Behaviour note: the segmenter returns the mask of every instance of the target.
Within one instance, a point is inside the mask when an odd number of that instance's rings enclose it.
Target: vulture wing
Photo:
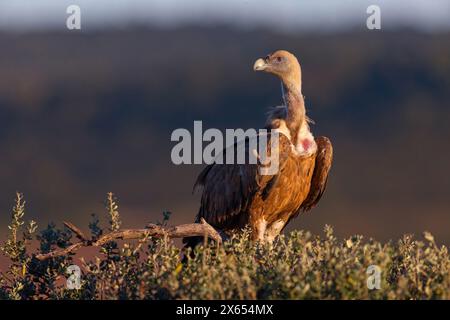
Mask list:
[[[203,217],[207,222],[216,227],[226,229],[237,225],[241,216],[247,209],[256,193],[259,192],[268,193],[277,175],[260,175],[261,164],[248,164],[247,160],[245,164],[220,164],[214,163],[209,165],[200,173],[194,186],[194,190],[202,186],[203,189],[200,208],[197,217],[197,222]],[[291,151],[291,144],[288,138],[284,134],[279,134],[279,167],[278,172],[280,172],[284,164]],[[238,142],[224,150],[224,159],[226,159],[226,152],[233,148],[236,156],[239,143],[245,143],[245,155],[249,154],[250,139],[258,139],[254,138],[246,139],[245,142]],[[270,133],[267,144],[268,152],[268,156],[270,156]]]
[[[330,140],[326,137],[321,136],[315,139],[316,143],[318,147],[317,152],[314,172],[312,177],[310,190],[308,196],[302,204],[300,210],[304,212],[308,211],[317,205],[322,196],[322,195],[325,190],[327,182],[328,174],[331,167],[333,156],[333,150],[332,145]]]

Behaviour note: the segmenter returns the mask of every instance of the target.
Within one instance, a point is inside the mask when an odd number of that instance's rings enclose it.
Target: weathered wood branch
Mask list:
[[[41,261],[73,253],[82,247],[87,247],[91,246],[98,247],[114,240],[145,239],[153,237],[162,238],[160,237],[176,238],[180,238],[196,236],[200,236],[210,238],[220,245],[226,236],[222,232],[217,230],[210,225],[202,218],[200,223],[185,224],[176,226],[166,227],[154,224],[149,224],[143,229],[125,229],[111,232],[101,236],[97,239],[88,239],[79,228],[69,222],[64,222],[64,225],[73,232],[80,241],[65,248],[52,251],[48,253],[36,255],[36,258]]]
[[[64,220],[63,224],[70,230],[75,233],[76,237],[82,241],[88,241],[88,239],[81,230],[71,223],[69,222],[65,222]]]

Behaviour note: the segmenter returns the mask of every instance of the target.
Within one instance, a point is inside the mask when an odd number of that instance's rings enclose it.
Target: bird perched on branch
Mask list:
[[[214,163],[207,166],[198,177],[194,187],[202,187],[203,191],[197,221],[203,218],[211,225],[225,232],[240,229],[247,225],[251,228],[252,239],[271,242],[286,226],[290,220],[311,209],[318,203],[325,189],[328,175],[332,162],[333,151],[330,140],[325,137],[314,138],[310,130],[309,119],[306,114],[303,94],[300,64],[294,55],[284,50],[279,50],[255,61],[253,70],[273,74],[281,80],[283,105],[272,109],[269,113],[266,128],[272,130],[268,135],[273,138],[275,131],[278,137],[279,171],[269,175],[261,175],[261,164],[224,164]],[[196,242],[194,238],[188,238],[184,241],[189,245]],[[249,144],[246,140],[247,149]]]

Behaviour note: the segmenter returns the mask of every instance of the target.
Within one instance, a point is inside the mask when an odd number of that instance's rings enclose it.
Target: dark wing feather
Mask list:
[[[313,175],[312,177],[310,190],[308,196],[302,204],[301,209],[303,212],[308,211],[317,205],[322,196],[327,184],[328,174],[330,170],[332,164],[333,156],[333,150],[332,145],[330,141],[327,137],[322,136],[315,139],[318,147]]]
[[[239,218],[241,213],[246,212],[247,209],[256,192],[263,190],[268,193],[274,178],[275,180],[277,175],[261,175],[259,171],[260,164],[214,164],[208,165],[200,174],[194,186],[194,190],[203,187],[203,190],[200,208],[196,220],[199,221],[202,217],[209,223],[215,227],[227,229],[235,227]],[[290,142],[286,136],[279,134],[279,169],[279,173],[291,151],[291,146]],[[248,154],[249,143],[248,138],[245,143],[245,152]],[[236,150],[238,142],[232,147]],[[270,139],[267,146],[270,147]]]

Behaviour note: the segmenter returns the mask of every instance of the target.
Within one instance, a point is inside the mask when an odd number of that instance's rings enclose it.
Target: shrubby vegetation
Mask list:
[[[363,241],[362,235],[342,240],[336,238],[331,227],[325,226],[325,237],[314,236],[306,231],[295,231],[280,237],[271,245],[254,244],[249,239],[248,229],[236,235],[219,247],[210,242],[195,248],[195,255],[183,255],[182,250],[167,239],[148,239],[127,243],[111,242],[103,246],[96,257],[87,261],[83,260],[81,290],[70,290],[65,287],[66,268],[74,263],[72,254],[43,261],[36,260],[35,253],[29,251],[29,243],[35,236],[37,227],[35,222],[24,223],[25,204],[22,195],[18,194],[13,210],[8,239],[1,247],[2,252],[10,259],[10,268],[0,276],[0,299],[7,299],[450,299],[450,262],[447,246],[438,247],[430,233],[424,233],[424,241],[416,241],[408,234],[395,243],[382,243],[372,240]],[[45,253],[55,249],[67,247],[74,239],[69,229],[61,230],[50,224],[35,237],[39,242],[38,253]],[[109,225],[106,230],[100,226],[99,219],[95,217],[88,227],[94,236],[120,228],[120,218],[117,204],[113,194],[108,194],[107,209],[109,216]],[[367,286],[367,267],[374,264],[381,268],[381,283],[379,290],[369,290]],[[166,224],[169,216],[165,214],[161,224]]]

